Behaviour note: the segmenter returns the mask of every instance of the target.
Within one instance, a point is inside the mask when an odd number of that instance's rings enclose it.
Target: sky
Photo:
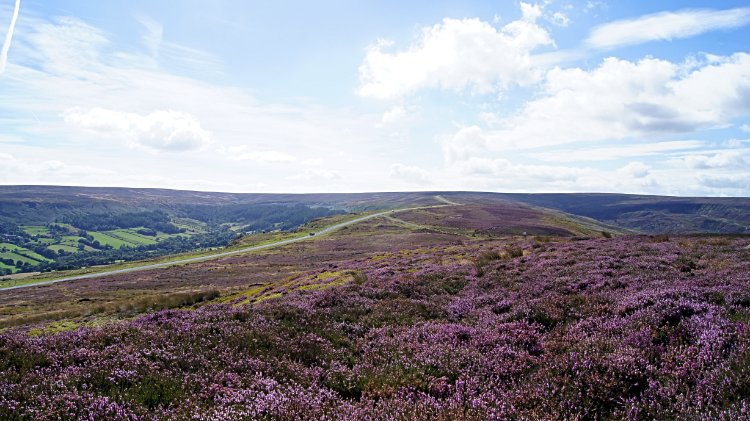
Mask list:
[[[347,1],[127,0],[0,0],[0,34],[4,41],[0,57],[0,184],[148,187],[231,192],[342,192],[456,190],[503,192],[599,192],[691,196],[750,196],[750,5],[740,1],[602,1],[550,0],[538,3],[487,1]]]

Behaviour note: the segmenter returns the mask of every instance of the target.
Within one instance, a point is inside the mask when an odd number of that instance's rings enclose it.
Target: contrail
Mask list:
[[[16,0],[14,13],[11,21],[10,26],[5,38],[2,49],[0,53],[0,74],[4,73],[6,65],[7,59],[7,54],[10,46],[11,40],[13,33],[15,24],[17,19],[20,6],[20,0]]]

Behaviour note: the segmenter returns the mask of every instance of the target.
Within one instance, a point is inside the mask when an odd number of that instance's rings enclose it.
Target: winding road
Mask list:
[[[316,232],[314,236],[309,235],[305,236],[263,245],[251,247],[198,257],[121,269],[107,271],[84,275],[63,278],[22,285],[0,288],[0,291],[43,285],[68,281],[86,279],[122,273],[151,269],[218,258],[250,251],[274,247],[300,241],[309,240],[346,226],[364,221],[373,218],[399,212],[447,206],[456,206],[460,204],[449,201],[439,196],[435,196],[435,198],[447,204],[444,205],[438,205],[417,207],[391,210],[366,216],[332,226]]]

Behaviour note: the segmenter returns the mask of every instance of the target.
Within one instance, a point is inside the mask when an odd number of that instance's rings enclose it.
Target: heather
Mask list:
[[[748,419],[750,384],[750,260],[747,237],[634,236],[574,241],[544,237],[451,242],[345,260],[226,294],[196,309],[156,311],[131,320],[51,334],[30,335],[23,328],[0,333],[0,419],[188,419],[211,420],[262,419],[467,419],[471,420]]]
[[[492,235],[522,235],[525,231],[530,235],[547,235],[568,236],[582,233],[580,225],[572,224],[568,221],[563,221],[539,210],[535,210],[523,205],[515,203],[504,203],[500,205],[496,204],[459,206],[455,207],[431,209],[400,214],[396,216],[408,222],[429,226],[437,226],[457,232],[469,230],[477,234]]]

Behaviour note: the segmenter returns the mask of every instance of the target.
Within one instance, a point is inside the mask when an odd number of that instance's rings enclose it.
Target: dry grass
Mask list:
[[[353,278],[354,282],[358,285],[363,285],[368,279],[367,274],[362,271],[358,271],[353,274]]]
[[[26,315],[15,315],[0,320],[0,328],[5,328],[53,320],[60,320],[102,314],[123,314],[132,315],[168,309],[191,307],[197,304],[206,303],[219,297],[220,293],[215,290],[193,292],[164,294],[144,297],[132,300],[122,300],[98,304],[93,303],[88,305],[84,302],[80,307],[71,309],[42,312]]]
[[[646,240],[647,242],[652,243],[659,243],[668,242],[670,241],[669,236],[666,232],[661,234],[649,235]]]
[[[703,239],[699,239],[696,243],[696,244],[705,245],[712,245],[716,246],[725,245],[730,245],[733,243],[730,239],[726,238],[717,237],[713,237],[711,238]]]

